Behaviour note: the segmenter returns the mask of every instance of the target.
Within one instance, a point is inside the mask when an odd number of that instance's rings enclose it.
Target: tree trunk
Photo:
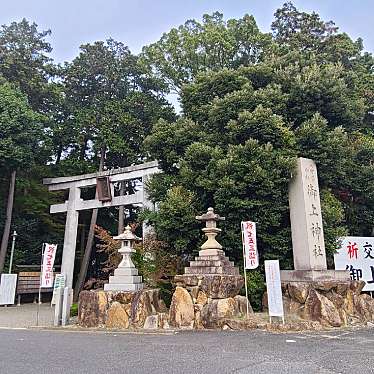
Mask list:
[[[62,155],[63,149],[63,147],[61,143],[58,148],[56,160],[56,163],[54,164],[58,165],[60,163]]]
[[[14,197],[16,177],[16,171],[14,170],[11,174],[9,189],[6,214],[6,218],[2,238],[0,250],[0,273],[2,273],[4,268],[5,260],[7,252],[8,245],[10,233],[13,208]]]
[[[124,206],[120,206],[119,208],[118,219],[118,235],[122,234],[124,230]],[[120,185],[120,196],[123,196],[125,193],[125,181],[122,181]]]
[[[84,254],[82,261],[80,270],[77,282],[75,287],[74,294],[74,300],[77,301],[79,296],[79,294],[83,287],[86,276],[91,255],[94,238],[94,232],[97,220],[98,210],[97,208],[92,210],[92,214],[91,219],[87,241]],[[106,148],[102,146],[101,151],[100,160],[99,171],[102,171],[104,166]]]

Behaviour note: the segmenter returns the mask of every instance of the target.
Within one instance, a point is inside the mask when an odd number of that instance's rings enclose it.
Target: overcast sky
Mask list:
[[[0,24],[8,24],[13,21],[19,21],[24,17],[30,21],[34,21],[43,29],[52,29],[52,35],[50,41],[54,49],[52,57],[58,62],[68,61],[77,56],[80,44],[106,39],[110,37],[123,42],[130,47],[132,52],[138,53],[142,46],[158,40],[163,33],[191,18],[201,19],[202,14],[219,10],[228,18],[240,18],[246,13],[253,14],[259,26],[262,31],[269,31],[275,10],[283,4],[285,0],[126,0],[0,0]],[[321,15],[324,20],[333,20],[341,30],[346,32],[354,39],[362,36],[366,50],[374,53],[373,13],[374,7],[374,0],[359,0],[355,1],[341,0],[295,0],[294,4],[300,9],[306,11],[314,10]]]

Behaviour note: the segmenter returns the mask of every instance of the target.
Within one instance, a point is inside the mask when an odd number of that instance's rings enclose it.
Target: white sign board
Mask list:
[[[17,274],[2,274],[1,276],[0,291],[0,305],[13,305],[15,300],[16,287],[17,281]]]
[[[49,288],[53,287],[53,269],[55,257],[57,249],[57,245],[45,243],[45,245],[43,257],[42,272],[41,279],[41,288]]]
[[[241,223],[242,236],[243,248],[243,252],[245,267],[245,269],[256,269],[259,265],[259,261],[257,248],[256,231],[256,222],[246,221]]]
[[[270,316],[284,317],[283,305],[281,285],[280,274],[279,260],[265,260],[265,272],[267,288],[268,305],[269,315]]]
[[[53,294],[51,304],[51,305],[55,305],[57,302],[58,292],[56,291],[60,288],[65,288],[65,275],[63,274],[58,274],[55,276]]]
[[[337,270],[347,270],[350,274],[351,280],[362,280],[366,282],[366,284],[362,291],[374,291],[374,237],[357,237],[349,236],[340,238],[341,244],[339,249],[334,256],[335,268]]]

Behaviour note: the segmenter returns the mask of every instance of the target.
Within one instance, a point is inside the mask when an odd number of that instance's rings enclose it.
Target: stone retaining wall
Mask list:
[[[366,294],[362,294],[362,290],[365,284],[363,281],[320,281],[316,282],[282,282],[283,303],[286,315],[292,316],[293,315],[305,320],[320,322],[323,326],[330,327],[337,327],[374,321],[374,299]],[[263,302],[266,311],[267,298],[265,293]]]
[[[226,324],[226,320],[232,318],[241,318],[245,316],[247,307],[246,302],[247,299],[243,296],[237,295],[233,297],[221,298],[211,298],[198,286],[194,286],[187,288],[177,286],[172,298],[169,314],[169,322],[172,327],[180,328],[199,329],[212,329],[221,328]],[[249,310],[252,314],[254,312],[249,304]]]
[[[105,291],[101,290],[95,291],[84,291],[80,293],[78,313],[78,322],[81,326],[86,327],[129,328],[168,328],[168,311],[166,305],[160,298],[158,289],[148,289],[134,292],[116,291]]]

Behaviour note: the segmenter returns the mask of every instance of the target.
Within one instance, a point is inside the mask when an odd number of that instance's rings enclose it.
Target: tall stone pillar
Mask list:
[[[344,271],[327,270],[326,254],[325,249],[323,226],[317,171],[316,165],[313,160],[305,158],[299,158],[297,161],[297,167],[294,173],[289,186],[289,201],[293,251],[294,267],[295,271],[282,271],[281,274],[282,281],[294,281],[335,280],[349,280],[348,272]]]

